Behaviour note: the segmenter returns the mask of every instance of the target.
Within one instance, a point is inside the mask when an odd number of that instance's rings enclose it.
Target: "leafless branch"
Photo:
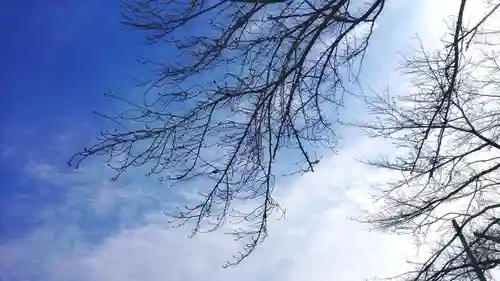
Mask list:
[[[108,95],[125,103],[127,109],[118,115],[102,114],[114,124],[110,130],[103,132],[96,143],[73,156],[69,164],[77,166],[90,156],[105,156],[110,167],[116,170],[116,177],[134,167],[145,166],[151,169],[149,173],[170,184],[180,186],[181,190],[199,192],[201,199],[196,204],[191,202],[171,215],[178,223],[194,222],[193,235],[202,231],[214,231],[233,221],[231,235],[246,242],[244,248],[228,265],[236,265],[248,256],[267,237],[267,222],[272,214],[282,210],[273,196],[276,173],[275,162],[300,159],[296,172],[311,172],[320,160],[312,156],[317,149],[323,147],[334,149],[337,137],[333,126],[344,95],[349,92],[345,84],[357,76],[376,20],[384,6],[384,0],[357,2],[345,0],[285,1],[271,5],[261,2],[251,4],[228,0],[217,1],[199,0],[133,0],[123,3],[123,24],[130,29],[144,31],[148,44],[165,44],[169,59],[165,60],[141,58],[140,62],[155,69],[156,78],[143,84],[147,87],[142,102],[115,94]],[[241,202],[252,207],[244,211],[240,208]]]
[[[421,48],[420,53],[406,59],[402,66],[403,74],[412,78],[413,89],[394,98],[387,94],[378,94],[373,100],[367,100],[371,111],[376,117],[376,122],[355,124],[365,129],[374,137],[388,137],[407,153],[393,159],[371,160],[367,164],[400,173],[401,179],[390,183],[380,190],[381,209],[364,220],[375,225],[378,229],[412,234],[421,241],[427,242],[432,248],[432,254],[424,262],[414,263],[415,269],[395,278],[401,280],[426,281],[477,280],[477,266],[488,276],[488,271],[498,266],[500,262],[498,238],[500,210],[500,95],[499,32],[486,29],[486,25],[500,16],[497,9],[500,4],[488,0],[489,8],[482,18],[470,28],[465,27],[464,17],[468,1],[462,0],[451,29],[451,35],[443,38],[443,49],[430,53]],[[479,265],[474,266],[450,225],[451,220],[456,220],[470,243],[470,247]]]

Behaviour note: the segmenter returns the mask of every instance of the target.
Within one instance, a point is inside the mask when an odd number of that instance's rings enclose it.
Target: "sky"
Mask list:
[[[338,154],[325,155],[316,172],[292,179],[276,198],[288,210],[286,219],[271,222],[269,239],[247,260],[236,268],[223,269],[222,264],[238,250],[238,245],[220,232],[187,238],[190,229],[169,227],[162,211],[176,201],[169,190],[139,170],[131,171],[115,182],[109,180],[113,174],[101,162],[92,160],[79,170],[74,170],[65,165],[68,158],[90,141],[105,124],[91,112],[113,110],[116,105],[102,96],[107,91],[133,94],[137,91],[131,77],[147,76],[148,72],[137,64],[136,56],[162,55],[167,49],[142,45],[141,33],[120,30],[119,1],[76,0],[14,1],[7,0],[0,3],[0,31],[4,38],[0,47],[0,201],[0,280],[76,280],[80,281],[103,280],[120,281],[143,280],[168,280],[177,281],[212,280],[331,280],[346,281],[393,275],[404,269],[404,258],[412,253],[412,243],[408,237],[394,236],[368,231],[368,227],[351,219],[372,206],[368,198],[369,185],[387,181],[392,175],[366,167],[353,159],[393,153],[393,147],[384,141],[368,139],[357,132],[345,130]],[[380,89],[390,84],[393,91],[404,91],[406,86],[395,70],[399,57],[398,53],[408,51],[417,33],[431,48],[444,31],[443,19],[456,5],[456,1],[417,1],[389,1],[371,41],[363,75],[364,86]],[[349,116],[365,116],[362,107],[353,107]]]

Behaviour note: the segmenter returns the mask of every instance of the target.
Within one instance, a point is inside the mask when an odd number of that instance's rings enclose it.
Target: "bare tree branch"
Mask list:
[[[273,197],[276,173],[275,163],[284,159],[300,159],[296,173],[312,172],[319,159],[312,156],[321,148],[335,149],[337,136],[333,128],[337,113],[342,104],[344,94],[350,93],[345,84],[356,80],[376,20],[384,6],[384,0],[357,2],[346,0],[276,1],[255,1],[251,4],[232,0],[213,1],[203,0],[132,0],[123,2],[123,25],[131,29],[140,30],[147,34],[146,42],[150,44],[164,44],[171,53],[167,61],[141,57],[140,62],[155,69],[155,78],[142,84],[147,87],[143,101],[109,93],[110,97],[125,103],[127,109],[118,115],[102,114],[114,124],[110,130],[103,132],[96,143],[73,156],[69,163],[77,167],[82,161],[91,156],[105,156],[109,166],[116,170],[116,177],[134,167],[146,165],[154,176],[167,183],[200,193],[200,202],[188,205],[169,215],[181,224],[194,222],[192,235],[204,231],[214,231],[231,222],[235,239],[246,241],[244,248],[228,265],[236,265],[248,256],[267,237],[267,222],[273,213],[283,211]],[[239,207],[242,202],[251,207],[247,211]],[[269,6],[268,2],[282,2]]]
[[[396,99],[388,95],[377,95],[375,99],[367,101],[371,110],[377,117],[375,122],[354,124],[366,129],[373,137],[389,137],[408,154],[392,159],[366,161],[371,165],[401,173],[401,179],[390,183],[382,189],[379,198],[383,208],[364,220],[375,225],[378,229],[412,234],[432,247],[431,255],[422,262],[414,263],[415,269],[394,278],[400,280],[425,281],[478,280],[478,269],[489,278],[488,271],[500,265],[500,245],[498,241],[500,210],[500,97],[499,33],[485,27],[499,17],[498,10],[500,3],[487,0],[489,7],[483,17],[469,29],[465,25],[464,15],[467,10],[467,0],[462,0],[454,24],[450,26],[451,35],[443,38],[443,49],[430,53],[421,48],[420,54],[406,59],[403,65],[403,74],[411,77],[415,88],[411,92],[402,94]],[[458,221],[459,230],[465,234],[470,244],[465,249],[457,238],[457,234],[450,226],[452,220]],[[469,260],[472,253],[478,261],[476,265]],[[429,233],[439,238],[431,238]],[[468,257],[466,249],[471,249]]]

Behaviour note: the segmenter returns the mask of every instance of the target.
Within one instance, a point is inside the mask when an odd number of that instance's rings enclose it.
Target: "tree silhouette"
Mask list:
[[[402,66],[403,73],[411,78],[414,88],[408,93],[403,93],[396,98],[387,93],[368,101],[371,110],[377,117],[375,122],[356,124],[366,129],[372,136],[389,138],[407,153],[392,159],[369,160],[369,164],[398,173],[402,178],[383,187],[377,197],[382,207],[364,221],[374,224],[378,229],[412,234],[425,243],[430,243],[431,255],[423,262],[413,263],[415,269],[395,277],[399,280],[427,281],[456,280],[478,280],[478,271],[489,277],[488,272],[500,264],[500,52],[500,29],[495,20],[499,18],[500,2],[485,1],[488,10],[479,21],[467,26],[464,19],[468,1],[462,0],[454,24],[450,25],[451,34],[444,37],[442,50],[428,53],[422,48],[418,54],[406,59]],[[464,234],[468,244],[466,248],[459,240],[459,232]],[[468,256],[467,250],[478,260],[476,266]],[[458,232],[452,227],[451,220],[457,221]]]
[[[264,3],[277,1],[254,1],[250,4],[232,0],[213,1],[203,0],[137,0],[123,3],[123,23],[126,27],[147,33],[146,42],[150,44],[165,44],[173,54],[165,62],[143,57],[139,62],[155,68],[155,79],[145,82],[144,103],[115,94],[107,95],[125,103],[128,109],[117,115],[101,114],[112,121],[114,127],[102,133],[97,142],[73,156],[69,164],[77,166],[85,159],[92,156],[106,156],[107,162],[117,172],[116,177],[132,167],[143,166],[150,168],[150,174],[169,184],[177,185],[184,190],[201,191],[199,201],[179,209],[170,215],[179,223],[194,222],[193,235],[202,231],[214,231],[231,220],[234,238],[244,240],[245,248],[226,265],[235,265],[247,257],[267,236],[267,220],[274,213],[283,211],[273,197],[276,173],[275,162],[293,159],[297,161],[294,173],[312,172],[319,159],[314,156],[319,147],[335,149],[336,135],[333,127],[344,96],[356,81],[374,25],[384,6],[384,0],[359,1],[341,0],[285,1],[271,5]],[[245,201],[243,209],[237,208]]]

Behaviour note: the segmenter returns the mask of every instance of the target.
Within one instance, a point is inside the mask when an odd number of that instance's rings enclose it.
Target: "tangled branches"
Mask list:
[[[477,267],[483,275],[500,264],[499,245],[500,217],[500,77],[500,27],[492,27],[499,16],[500,4],[487,1],[487,13],[468,29],[465,25],[464,15],[467,10],[467,0],[462,0],[451,34],[452,39],[443,39],[443,49],[434,53],[429,53],[422,49],[419,55],[407,59],[403,66],[404,73],[412,78],[415,89],[396,98],[380,95],[369,103],[378,121],[368,124],[359,124],[375,136],[388,137],[409,153],[391,160],[369,161],[372,165],[401,173],[401,179],[382,189],[380,199],[384,208],[366,220],[381,229],[414,234],[432,245],[431,256],[424,262],[414,264],[416,269],[397,277],[401,280],[428,281],[455,280],[478,280]],[[465,248],[459,241],[457,233],[451,226],[451,220],[457,220],[460,231],[466,235],[469,244]],[[477,258],[478,265],[474,266],[465,253],[468,247]]]
[[[77,166],[86,158],[98,155],[107,156],[107,163],[120,175],[132,167],[147,166],[150,170],[149,175],[155,175],[161,180],[201,194],[198,202],[186,206],[171,214],[179,223],[194,222],[193,235],[201,231],[211,231],[221,228],[230,217],[235,226],[231,234],[245,241],[244,249],[227,265],[236,265],[248,256],[267,237],[267,220],[273,213],[282,211],[273,197],[274,181],[276,174],[275,163],[281,159],[299,159],[295,172],[311,172],[320,160],[312,155],[317,147],[335,148],[336,135],[333,129],[337,109],[342,106],[342,97],[350,89],[345,85],[348,79],[356,78],[376,20],[384,6],[384,0],[377,0],[352,3],[348,0],[283,1],[279,4],[267,5],[263,2],[250,4],[233,1],[138,0],[123,3],[124,26],[147,33],[146,41],[151,44],[164,44],[173,55],[166,61],[141,59],[142,63],[155,67],[156,75],[153,82],[147,83],[143,102],[112,94],[113,98],[125,102],[127,109],[116,116],[102,115],[111,120],[115,126],[102,134],[94,145],[73,156],[69,164]],[[237,208],[245,201],[245,210]]]

